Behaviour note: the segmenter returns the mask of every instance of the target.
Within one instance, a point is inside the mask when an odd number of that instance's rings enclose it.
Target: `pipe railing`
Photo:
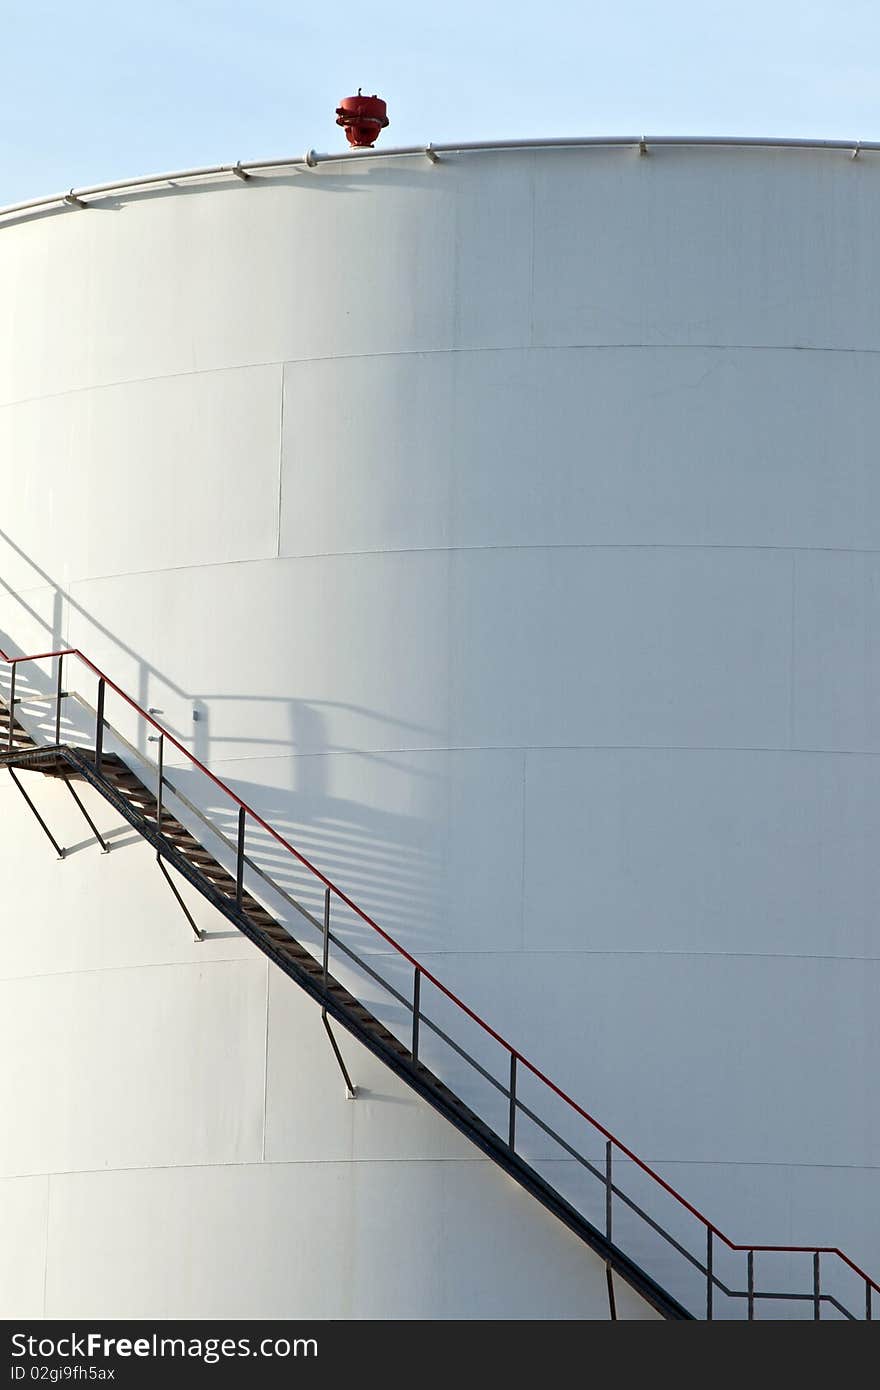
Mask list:
[[[163,770],[164,748],[169,744],[237,808],[237,834],[232,842],[199,810],[191,808],[221,838],[235,855],[235,894],[238,905],[242,901],[245,867],[252,867],[269,886],[303,915],[320,934],[326,969],[331,941],[413,1015],[408,1040],[414,1064],[422,1060],[419,1029],[423,1025],[450,1047],[506,1098],[505,1140],[512,1151],[517,1152],[517,1119],[524,1116],[604,1185],[606,1196],[606,1236],[612,1238],[612,1196],[643,1220],[705,1278],[705,1316],[713,1319],[715,1290],[746,1302],[748,1318],[753,1318],[758,1300],[788,1300],[812,1303],[814,1319],[820,1317],[823,1304],[833,1306],[847,1319],[858,1317],[822,1286],[822,1256],[840,1261],[864,1286],[864,1317],[871,1321],[880,1285],[837,1246],[738,1243],[732,1240],[638,1155],[564,1091],[412,955],[300,851],[221,780],[177,738],[77,648],[69,647],[30,655],[10,655],[0,647],[0,660],[10,667],[9,714],[6,750],[0,745],[0,754],[12,752],[16,708],[31,698],[17,693],[17,667],[30,663],[56,660],[54,731],[56,745],[61,746],[61,702],[74,695],[87,710],[93,707],[77,692],[64,690],[64,662],[77,659],[97,680],[94,759],[99,774],[104,753],[106,691],[111,691],[154,731],[159,746],[157,824],[161,831],[163,788],[170,787]],[[705,1229],[705,1260],[696,1256],[653,1219],[613,1180],[613,1158],[623,1158]],[[248,822],[260,828],[324,888],[325,900],[323,923],[270,879],[246,854]],[[330,904],[333,899],[347,908],[413,970],[409,996],[394,987],[330,930]],[[421,992],[426,981],[508,1055],[507,1083],[498,1080],[424,1012]],[[605,1141],[604,1170],[596,1167],[534,1112],[521,1095],[522,1073],[532,1077]],[[755,1288],[755,1255],[810,1256],[812,1263],[812,1287],[808,1293],[763,1291]],[[747,1288],[731,1288],[717,1272],[717,1246],[747,1257]]]
[[[95,184],[37,197],[0,207],[0,219],[36,213],[52,207],[82,209],[89,207],[88,199],[98,199],[111,193],[134,192],[164,184],[171,185],[221,177],[247,182],[252,175],[280,173],[286,170],[308,171],[322,164],[413,156],[425,157],[434,164],[451,155],[542,149],[629,149],[645,155],[653,148],[722,148],[767,149],[844,152],[854,159],[865,153],[880,152],[880,142],[853,140],[824,140],[803,138],[712,136],[587,136],[442,143],[321,153],[311,150],[300,156],[203,166]]]

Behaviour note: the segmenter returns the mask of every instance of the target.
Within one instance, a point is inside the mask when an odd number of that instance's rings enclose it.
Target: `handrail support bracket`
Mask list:
[[[328,1037],[336,1060],[341,1072],[346,1087],[346,1099],[355,1101],[358,1097],[358,1089],[354,1084],[347,1069],[338,1044],[331,1028],[327,1013],[326,1006],[321,1011],[321,1018]]]
[[[156,859],[159,868],[193,932],[195,939],[200,943],[205,940],[205,935],[197,925],[182,896],[162,860],[161,854],[157,852]]]

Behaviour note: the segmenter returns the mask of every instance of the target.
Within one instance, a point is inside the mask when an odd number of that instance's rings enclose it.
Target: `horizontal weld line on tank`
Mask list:
[[[27,587],[13,586],[0,574],[0,602],[10,600],[17,600],[41,593],[50,593],[58,595],[66,601],[67,595],[55,584],[44,581],[40,584]],[[53,641],[62,641],[61,637],[56,640],[53,636]]]
[[[359,1157],[267,1159],[210,1160],[148,1164],[120,1164],[114,1167],[24,1171],[0,1175],[0,1183],[40,1178],[71,1178],[110,1174],[189,1171],[212,1169],[248,1169],[261,1170],[269,1168],[345,1166],[352,1164],[400,1164],[426,1162],[433,1163],[474,1163],[493,1164],[491,1159],[466,1155],[441,1155],[435,1156],[415,1155],[411,1157]],[[364,1088],[360,1094],[366,1098],[368,1092]],[[576,1162],[572,1159],[559,1161]]]
[[[844,955],[794,952],[722,951],[664,948],[620,948],[558,947],[479,948],[463,947],[444,950],[421,947],[420,953],[423,958],[432,957],[436,959],[463,956],[470,958],[482,956],[491,957],[501,956],[512,959],[539,956],[624,956],[704,958],[719,959],[733,958],[737,959],[812,960],[832,962],[873,963],[880,964],[880,956],[866,955]],[[370,952],[371,957],[377,955],[392,955],[389,951],[376,950]]]
[[[880,756],[880,750],[872,749],[786,747],[770,745],[706,745],[620,744],[462,745],[418,745],[391,747],[336,748],[325,750],[309,750],[259,754],[243,754],[239,757],[216,757],[209,760],[212,768],[233,764],[257,762],[283,762],[295,759],[343,756],[373,758],[400,755],[427,755],[453,753],[520,753],[587,752],[608,753],[627,752],[737,755],[747,753],[787,756],[856,758],[873,759]],[[273,787],[267,785],[266,790],[284,795],[296,790],[283,786]],[[188,767],[188,763],[166,761],[166,767],[180,770]],[[11,784],[0,780],[0,792]],[[224,742],[222,736],[217,736],[216,742]],[[302,697],[305,703],[311,703],[307,697]]]
[[[464,545],[428,545],[416,547],[385,547],[279,555],[272,551],[264,555],[223,560],[194,560],[184,564],[149,569],[105,573],[68,579],[67,591],[61,591],[64,598],[79,586],[154,575],[184,573],[193,570],[221,569],[229,566],[303,563],[322,560],[339,560],[389,556],[438,555],[505,552],[608,551],[690,551],[798,554],[880,555],[880,547],[851,547],[703,542],[621,542],[495,543]],[[42,585],[42,589],[51,589],[56,586]]]
[[[817,748],[765,745],[678,745],[652,744],[560,744],[473,745],[469,744],[445,745],[417,745],[386,747],[335,748],[322,750],[289,751],[263,754],[244,754],[239,757],[215,757],[211,759],[211,768],[242,762],[286,761],[292,759],[339,756],[363,757],[367,758],[405,754],[564,752],[610,752],[680,753],[700,755],[705,753],[738,755],[744,753],[805,756],[874,758],[880,756],[880,749]],[[294,789],[268,786],[266,790],[286,794]],[[184,767],[188,765],[167,762],[166,766]],[[216,742],[224,743],[223,735],[216,735]],[[303,703],[311,703],[308,697],[302,696]]]
[[[589,957],[636,957],[726,960],[731,959],[747,959],[859,964],[880,964],[880,956],[842,955],[787,952],[712,951],[704,950],[649,948],[525,947],[512,948],[469,948],[465,945],[444,950],[423,946],[419,947],[421,958],[438,960],[462,958],[473,959],[481,957],[514,960],[522,958]],[[365,953],[370,959],[383,958],[395,959],[392,951],[366,947]]]
[[[198,959],[171,961],[149,961],[100,966],[72,966],[68,969],[5,977],[0,977],[0,991],[5,984],[20,983],[27,981],[85,975],[93,976],[131,971],[174,969],[201,969],[208,965],[236,965],[245,964],[258,970],[261,977],[264,972],[264,963],[249,949],[233,955],[222,954],[203,956],[204,946],[213,940],[209,928],[205,938],[198,948],[199,954]],[[247,939],[242,936],[241,941],[243,946]]]
[[[218,560],[196,560],[183,564],[150,569],[102,573],[104,574],[68,579],[66,590],[60,590],[63,598],[72,598],[74,590],[81,586],[123,579],[168,574],[185,573],[191,570],[219,569],[236,566],[272,563],[289,558],[300,558],[278,556],[273,549],[269,549],[264,555]],[[42,586],[49,589],[56,586]],[[73,617],[82,617],[79,613]]]
[[[652,551],[772,553],[791,555],[833,554],[875,556],[880,555],[880,546],[840,546],[760,542],[754,543],[706,541],[619,541],[522,542],[495,542],[464,544],[372,547],[291,554],[270,554],[221,560],[196,560],[182,564],[138,570],[118,571],[71,578],[67,581],[69,593],[77,586],[123,579],[245,565],[262,565],[268,563],[294,564],[320,560],[340,560],[387,556],[446,555],[494,552],[618,551],[637,552]],[[43,590],[56,590],[56,585],[44,584],[29,590],[14,591],[7,585],[10,596]],[[57,590],[67,597],[67,591]]]
[[[305,552],[294,555],[278,555],[274,559],[293,562],[312,560],[358,558],[370,556],[436,554],[442,555],[477,552],[568,551],[721,551],[799,553],[809,554],[818,553],[880,555],[880,547],[857,547],[806,545],[790,545],[773,543],[647,541],[617,541],[613,542],[512,542],[436,545],[405,547],[375,547],[353,550]],[[121,573],[96,578],[124,578],[127,574]],[[199,563],[195,562],[175,568],[192,569]],[[210,563],[198,566],[208,569]],[[249,563],[262,563],[257,559]]]
[[[213,1161],[120,1165],[114,1167],[31,1170],[0,1175],[0,1184],[39,1178],[71,1178],[124,1173],[194,1171],[208,1169],[252,1169],[345,1166],[359,1164],[463,1163],[492,1165],[492,1160],[482,1156],[439,1154],[404,1156],[355,1156],[340,1158],[290,1158],[223,1160]],[[697,1168],[771,1168],[811,1171],[823,1170],[873,1173],[880,1172],[880,1166],[871,1164],[847,1164],[824,1162],[806,1163],[786,1160],[740,1159],[692,1159],[671,1157],[661,1158],[651,1156],[644,1161],[652,1165],[679,1165]],[[554,1158],[545,1154],[540,1161],[578,1165],[575,1158]],[[615,1165],[632,1167],[632,1161],[621,1155],[615,1157]],[[597,1148],[595,1153],[585,1152],[584,1157],[601,1157],[605,1152]]]
[[[259,361],[200,368],[183,369],[176,371],[121,378],[117,380],[70,387],[43,394],[0,401],[0,410],[94,392],[120,390],[132,386],[195,377],[210,376],[237,372],[258,371],[286,365],[288,359],[267,359]],[[850,349],[830,349],[836,351],[850,351]],[[290,359],[292,365],[299,359]],[[394,354],[376,354],[381,355],[398,355]]]
[[[357,353],[331,353],[313,356],[277,358],[152,374],[65,388],[59,391],[0,401],[0,410],[89,392],[119,389],[129,386],[188,377],[318,363],[463,354],[566,352],[674,351],[687,352],[712,351],[716,352],[823,353],[880,356],[880,347],[809,344],[772,344],[668,343],[625,342],[621,343],[565,343],[565,344],[459,345],[392,349]]]
[[[491,958],[501,957],[510,960],[539,957],[633,957],[707,959],[749,959],[859,964],[880,964],[879,956],[833,955],[776,952],[708,951],[676,949],[640,949],[564,947],[497,949],[460,946],[442,950],[420,947],[420,955],[425,960]],[[237,955],[219,955],[192,961],[148,962],[89,967],[72,966],[68,969],[19,975],[0,978],[0,992],[4,985],[75,976],[93,976],[133,971],[203,967],[213,965],[243,964],[253,969],[262,965],[250,952]],[[367,946],[363,952],[370,959],[386,958],[398,959],[393,951]],[[209,929],[204,944],[212,940]]]

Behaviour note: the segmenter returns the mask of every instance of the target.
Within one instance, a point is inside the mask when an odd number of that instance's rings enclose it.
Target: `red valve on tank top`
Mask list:
[[[348,143],[354,147],[371,148],[382,130],[390,124],[386,112],[386,102],[376,95],[364,96],[359,88],[357,95],[343,99],[336,111],[336,123],[344,128]]]

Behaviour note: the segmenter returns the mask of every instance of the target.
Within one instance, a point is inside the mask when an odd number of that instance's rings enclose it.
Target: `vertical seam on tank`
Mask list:
[[[453,352],[460,350],[462,345],[461,322],[462,250],[462,241],[461,228],[462,218],[460,197],[453,200],[452,225],[452,280],[451,311],[451,348]]]
[[[266,991],[265,1014],[264,1053],[264,1075],[261,1162],[266,1162],[266,1154],[268,1087],[268,1055],[269,1031],[270,981],[271,962],[266,960]]]
[[[42,1314],[45,1319],[47,1311],[47,1290],[50,1208],[51,1186],[51,1174],[46,1174],[46,1198],[45,1231],[43,1261]]]
[[[279,453],[278,476],[277,510],[276,549],[276,558],[280,558],[281,554],[282,528],[282,500],[284,445],[284,399],[285,369],[286,365],[283,361],[280,365],[280,395],[279,418]]]
[[[866,616],[863,626],[862,664],[862,696],[865,713],[864,744],[869,746],[873,736],[873,728],[870,722],[869,712],[871,708],[869,677],[871,653],[871,642],[869,633],[872,595],[873,587],[870,566],[862,559],[862,593],[863,611]]]
[[[521,872],[520,895],[520,943],[521,949],[525,949],[526,939],[525,900],[525,867],[526,845],[526,770],[528,750],[523,749],[522,766],[521,801]]]
[[[534,325],[534,291],[535,257],[536,213],[536,189],[537,163],[536,154],[532,155],[532,168],[530,184],[531,192],[531,218],[529,276],[529,346],[533,348],[535,344]]]
[[[790,629],[789,676],[788,725],[788,746],[790,750],[795,744],[795,668],[796,646],[795,629],[796,607],[796,580],[797,552],[794,552],[791,557]]]

